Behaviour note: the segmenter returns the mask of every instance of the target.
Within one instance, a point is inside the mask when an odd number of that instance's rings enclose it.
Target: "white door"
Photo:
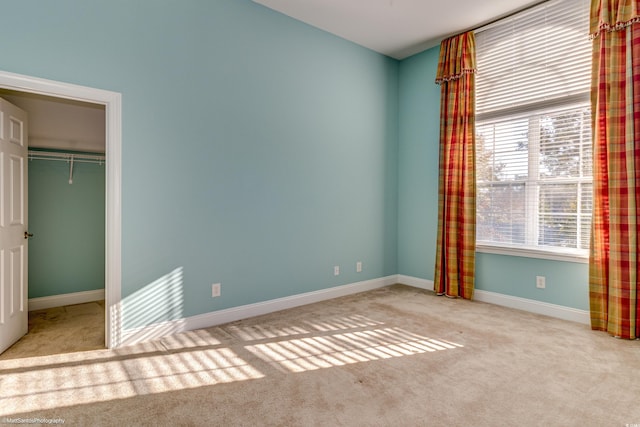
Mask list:
[[[22,110],[0,98],[0,354],[24,335],[28,330],[27,259],[28,240],[27,229],[27,114]]]

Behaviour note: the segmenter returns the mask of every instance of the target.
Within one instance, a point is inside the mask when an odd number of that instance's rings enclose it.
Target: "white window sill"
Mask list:
[[[583,252],[575,251],[557,251],[546,249],[501,246],[497,246],[482,244],[476,244],[476,252],[511,256],[515,256],[550,260],[580,263],[589,263],[589,256]]]

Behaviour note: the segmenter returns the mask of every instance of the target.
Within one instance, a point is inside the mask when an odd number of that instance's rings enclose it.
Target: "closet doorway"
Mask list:
[[[46,354],[104,348],[105,210],[105,105],[101,105],[0,89],[0,97],[27,113],[28,156],[24,162],[28,171],[28,205],[27,219],[29,238],[24,257],[28,267],[28,334],[12,352]]]
[[[96,181],[102,188],[94,197],[92,204],[96,207],[95,196],[102,198],[97,202],[103,215],[97,215],[102,229],[92,231],[94,235],[102,237],[99,259],[93,259],[94,265],[87,268],[100,277],[88,281],[87,286],[94,289],[79,290],[76,282],[65,289],[53,290],[60,295],[39,296],[43,291],[34,282],[34,292],[29,292],[31,305],[45,304],[50,307],[104,297],[105,324],[104,345],[109,348],[118,347],[120,334],[120,252],[121,231],[120,208],[121,119],[121,94],[9,73],[0,71],[0,96],[34,116],[35,120],[29,127],[31,131],[29,146],[29,168],[40,162],[33,184],[45,182],[48,187],[49,175],[59,177],[61,164],[66,170],[64,181],[54,183],[60,190],[60,185],[79,187],[92,181],[95,189]],[[54,111],[43,115],[40,109],[55,106]],[[83,166],[102,168],[102,172],[93,173]],[[46,196],[50,188],[40,189],[38,194]],[[68,240],[75,231],[71,229],[66,231]],[[41,215],[46,218],[47,212],[36,212],[36,216]],[[74,153],[74,159],[61,158]],[[96,283],[102,284],[103,289],[96,289]],[[84,157],[75,157],[80,152],[84,152]],[[54,215],[65,216],[63,211]],[[65,115],[76,118],[63,119]],[[39,271],[37,266],[29,271]],[[29,212],[28,217],[32,217],[34,213]],[[37,263],[37,256],[31,262]],[[52,160],[57,157],[63,161]],[[88,194],[86,187],[83,194]]]

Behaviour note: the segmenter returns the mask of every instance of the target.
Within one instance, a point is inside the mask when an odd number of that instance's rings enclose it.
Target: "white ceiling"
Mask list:
[[[455,34],[478,27],[532,5],[541,2],[539,0],[301,0],[252,0],[255,2],[313,26],[395,59],[402,59],[439,44],[442,39]]]

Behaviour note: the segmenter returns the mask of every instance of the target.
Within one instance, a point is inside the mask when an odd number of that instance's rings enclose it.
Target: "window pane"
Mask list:
[[[574,108],[568,110],[543,114],[540,119],[540,178],[579,177],[585,171],[584,162],[590,162],[590,156],[586,159],[585,152],[590,150],[591,138],[585,128],[591,129],[584,124],[590,121],[585,121],[585,113],[589,111],[588,107]]]
[[[590,213],[592,209],[593,199],[592,187],[592,183],[585,183],[581,185],[581,209],[582,213]]]
[[[583,215],[581,218],[580,244],[580,248],[585,248],[585,249],[590,247],[591,225],[591,215]]]
[[[477,182],[513,181],[526,179],[528,175],[528,155],[527,151],[528,119],[523,118],[481,123],[476,126],[477,166]]]
[[[539,225],[538,244],[544,246],[550,246],[576,248],[577,242],[577,195],[578,184],[543,184],[540,189],[539,216]]]
[[[525,184],[495,184],[491,185],[479,185],[477,199],[477,241],[498,242],[512,244],[524,244],[526,223],[525,192]]]
[[[540,188],[540,198],[539,209],[541,214],[551,215],[556,214],[575,214],[577,211],[577,184],[543,184]]]
[[[583,146],[583,150],[582,157],[583,155],[582,168],[582,176],[587,177],[592,177],[593,164],[592,147],[592,130],[590,125],[591,123],[591,112],[590,108],[583,110],[583,123],[588,124],[583,127],[585,145]]]
[[[571,248],[576,248],[577,240],[577,218],[574,216],[562,216],[545,214],[541,214],[539,220],[539,236],[538,245],[545,246]]]

